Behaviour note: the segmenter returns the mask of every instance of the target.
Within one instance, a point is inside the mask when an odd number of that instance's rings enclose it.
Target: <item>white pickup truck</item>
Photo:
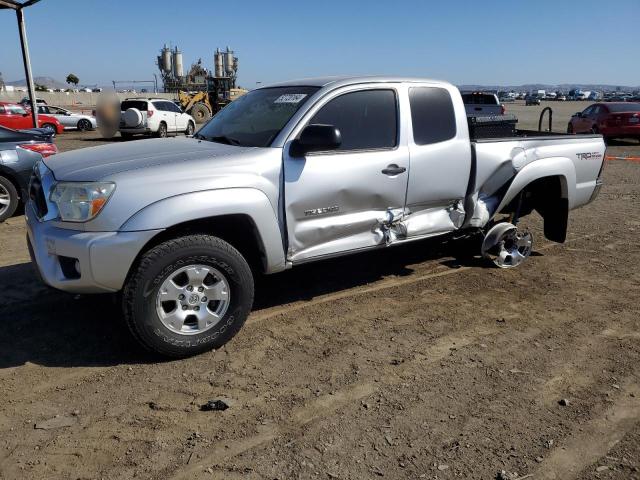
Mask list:
[[[223,345],[240,329],[252,307],[255,274],[272,274],[304,263],[367,250],[386,248],[430,237],[482,235],[481,253],[500,267],[515,267],[531,254],[533,238],[518,226],[518,219],[536,210],[544,219],[544,236],[559,243],[565,240],[569,211],[589,203],[599,192],[605,147],[601,135],[564,135],[508,129],[502,138],[484,138],[481,124],[469,123],[459,89],[445,82],[417,78],[361,77],[305,79],[256,89],[226,106],[192,138],[151,139],[78,150],[49,157],[38,164],[30,183],[30,200],[26,208],[29,250],[44,281],[55,288],[76,293],[120,292],[124,315],[135,337],[147,348],[169,357],[187,356]]]

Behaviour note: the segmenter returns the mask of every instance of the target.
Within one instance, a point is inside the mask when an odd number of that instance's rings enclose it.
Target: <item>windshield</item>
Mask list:
[[[319,88],[317,87],[299,86],[301,87],[285,87],[265,88],[252,91],[232,102],[215,115],[211,120],[200,129],[195,138],[241,146],[268,147],[282,129],[296,112]]]

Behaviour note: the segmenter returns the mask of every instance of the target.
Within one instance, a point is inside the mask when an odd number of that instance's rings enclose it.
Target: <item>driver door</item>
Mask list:
[[[409,156],[407,144],[400,122],[400,91],[388,84],[374,85],[365,87],[357,86],[339,90],[320,100],[302,121],[302,126],[313,124],[333,125],[341,131],[342,144],[335,150],[308,153],[300,157],[291,157],[289,148],[291,139],[284,149],[284,194],[288,239],[288,260],[294,263],[339,253],[385,244],[385,239],[380,230],[381,223],[387,220],[388,211],[401,212],[404,206],[407,187]]]

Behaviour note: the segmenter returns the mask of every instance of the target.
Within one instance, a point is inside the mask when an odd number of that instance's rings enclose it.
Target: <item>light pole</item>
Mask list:
[[[38,128],[37,114],[38,116],[36,97],[31,68],[23,9],[34,4],[41,0],[29,0],[23,3],[20,3],[14,0],[0,0],[0,9],[12,9],[16,12],[23,60],[27,85],[28,87],[32,112],[32,119],[34,128]]]

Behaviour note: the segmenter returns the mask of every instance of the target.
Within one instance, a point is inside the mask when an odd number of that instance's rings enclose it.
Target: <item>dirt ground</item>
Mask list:
[[[431,241],[309,265],[258,280],[255,309],[237,337],[221,350],[186,360],[163,362],[143,354],[129,336],[112,296],[72,296],[44,288],[35,280],[24,244],[23,216],[0,225],[0,322],[0,479],[371,479],[525,478],[540,479],[640,479],[640,254],[636,245],[640,226],[640,163],[608,161],[604,187],[596,202],[572,213],[568,240],[563,246],[544,240],[537,216],[524,218],[536,238],[534,255],[517,270],[495,270],[477,259],[464,259],[459,247]],[[57,141],[62,150],[94,144],[91,134],[63,134]],[[200,411],[201,404],[223,398],[230,406],[226,411]],[[638,155],[639,147],[631,144],[613,147]]]

